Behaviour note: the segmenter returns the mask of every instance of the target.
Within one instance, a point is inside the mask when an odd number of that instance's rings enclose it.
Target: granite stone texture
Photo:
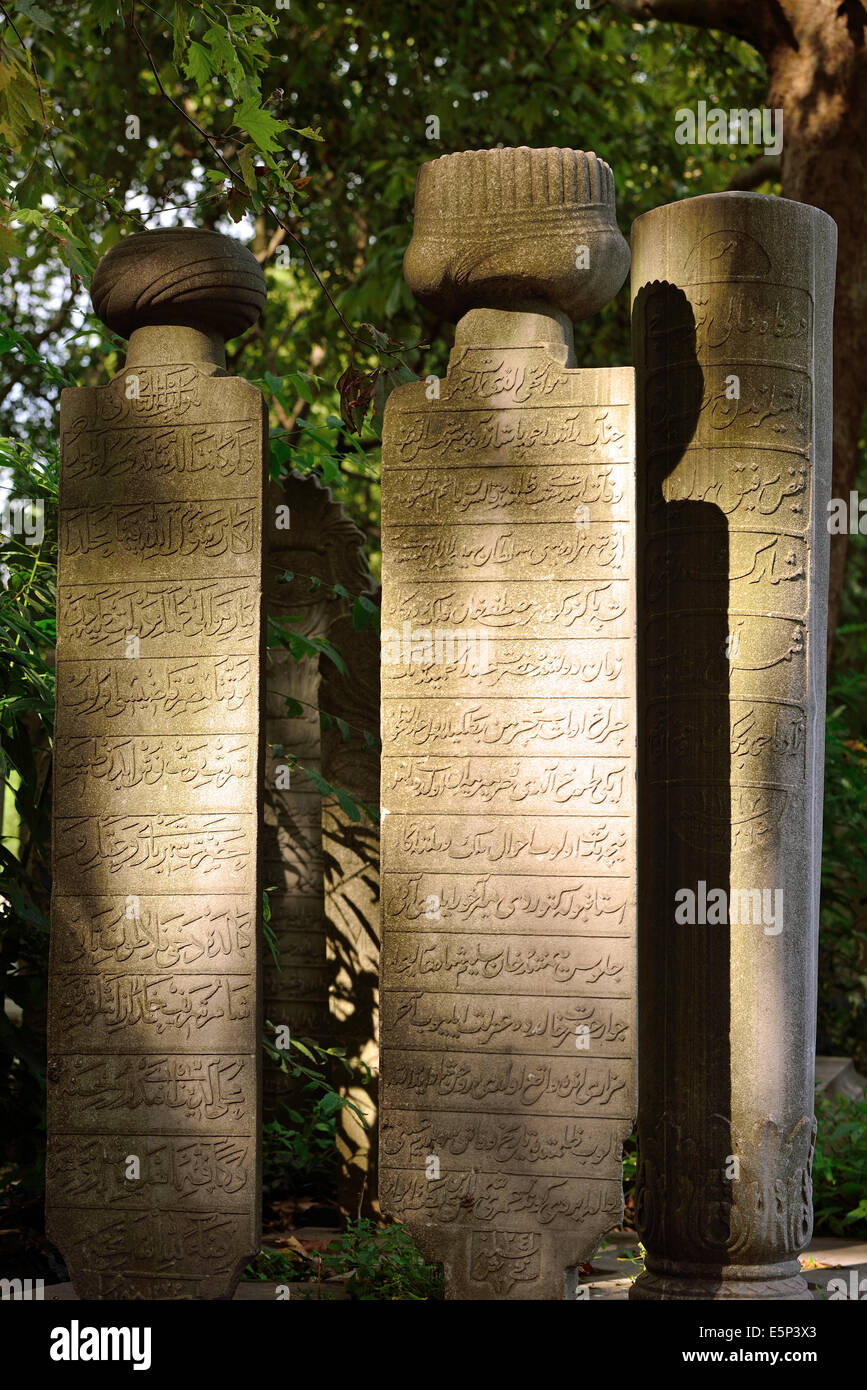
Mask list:
[[[67,1263],[78,1297],[97,1299],[229,1299],[259,1240],[260,1149],[258,959],[261,876],[259,863],[262,517],[267,429],[262,398],[252,385],[225,374],[224,340],[255,321],[264,306],[264,279],[252,254],[217,233],[182,230],[138,234],[112,248],[93,277],[93,303],[106,324],[131,338],[126,364],[107,387],[65,389],[62,397],[56,737],[49,1004],[47,1228]]]

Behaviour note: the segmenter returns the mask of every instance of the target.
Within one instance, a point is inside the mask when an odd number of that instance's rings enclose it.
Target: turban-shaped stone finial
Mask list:
[[[447,154],[422,166],[417,179],[414,234],[404,260],[405,279],[420,303],[454,322],[467,309],[479,307],[512,308],[530,300],[543,300],[576,322],[593,314],[619,291],[631,263],[628,246],[616,224],[614,180],[610,167],[593,153],[560,148],[536,149],[520,147]]]
[[[227,340],[235,337],[259,320],[265,305],[266,291],[262,270],[252,253],[239,242],[214,231],[183,228],[148,231],[130,236],[113,246],[99,264],[92,280],[91,297],[96,313],[111,330],[128,339],[135,329],[145,326],[179,325],[219,334]]]

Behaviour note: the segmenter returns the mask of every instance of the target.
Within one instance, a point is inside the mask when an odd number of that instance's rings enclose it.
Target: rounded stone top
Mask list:
[[[403,260],[406,282],[422,304],[452,320],[473,307],[514,307],[519,300],[540,299],[565,312],[574,323],[598,310],[617,293],[629,269],[629,249],[616,224],[614,179],[610,167],[593,153],[569,149],[517,147],[447,154],[422,166],[417,179],[413,238]]]
[[[98,264],[92,283],[91,296],[95,311],[109,329],[128,339],[139,326],[181,325],[219,334],[230,340],[258,321],[266,303],[264,272],[251,252],[236,240],[210,230],[180,228],[148,231],[131,235],[114,245]]]

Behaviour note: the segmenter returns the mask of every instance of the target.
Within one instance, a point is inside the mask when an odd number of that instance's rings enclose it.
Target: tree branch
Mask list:
[[[272,235],[266,247],[253,253],[260,265],[263,265],[272,258],[278,248],[285,240],[287,233],[285,227],[279,226]]]
[[[68,296],[45,326],[37,332],[30,335],[29,340],[32,346],[38,347],[45,339],[50,337],[64,326],[71,311],[75,304],[78,292],[76,287]]]
[[[779,180],[781,176],[781,156],[759,155],[752,162],[733,177],[727,186],[727,191],[748,191],[756,188],[766,181]]]
[[[285,325],[276,341],[271,338],[267,356],[268,369],[276,374],[279,355],[286,341],[291,335],[300,321],[309,314],[309,308],[304,308],[291,318]]]
[[[540,61],[546,63],[560,41],[582,18],[603,8],[608,4],[610,0],[592,0],[591,4],[580,10],[573,16],[566,20],[540,55]]]
[[[759,0],[611,0],[612,5],[633,20],[648,22],[656,20],[687,24],[697,27],[722,30],[751,43],[763,53],[769,29],[777,26],[778,15],[768,12],[768,7]],[[779,7],[771,6],[772,12]]]

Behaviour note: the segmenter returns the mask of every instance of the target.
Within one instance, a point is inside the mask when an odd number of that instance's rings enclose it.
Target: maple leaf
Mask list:
[[[241,104],[236,113],[236,125],[249,135],[259,150],[265,153],[272,153],[280,151],[277,136],[288,128],[285,122],[277,120],[259,106],[255,99],[247,98]]]

